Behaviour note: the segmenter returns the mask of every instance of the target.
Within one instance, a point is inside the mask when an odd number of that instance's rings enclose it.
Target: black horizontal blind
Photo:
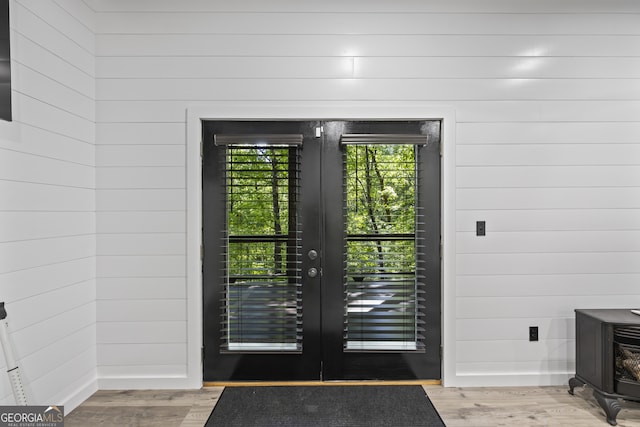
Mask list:
[[[301,236],[298,206],[299,192],[299,149],[296,145],[264,144],[254,145],[256,138],[247,138],[249,144],[242,144],[242,138],[237,136],[221,145],[226,152],[224,168],[225,175],[226,227],[223,233],[224,263],[221,333],[223,351],[256,352],[300,352],[302,348],[302,312],[300,263],[301,259]]]
[[[344,346],[345,351],[419,351],[424,349],[422,330],[422,298],[424,286],[418,262],[420,243],[416,230],[420,217],[417,206],[417,175],[416,160],[420,147],[411,140],[402,145],[395,139],[392,143],[349,144],[343,146],[344,183],[345,259],[345,271],[344,288],[346,304]]]

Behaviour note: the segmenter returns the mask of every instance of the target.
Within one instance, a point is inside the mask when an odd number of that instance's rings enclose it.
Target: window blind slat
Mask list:
[[[419,279],[418,261],[422,245],[416,237],[416,230],[422,220],[418,209],[416,185],[417,179],[416,160],[418,145],[426,143],[425,135],[377,135],[343,135],[344,201],[343,213],[346,230],[344,241],[345,274],[344,279],[345,309],[343,347],[345,351],[419,351],[424,348],[422,311],[423,285]]]
[[[214,137],[214,144],[219,146],[228,145],[255,146],[285,146],[290,145],[297,146],[302,145],[303,135],[299,134],[248,134],[226,135],[216,135]]]
[[[428,135],[404,134],[342,134],[340,141],[342,145],[374,145],[378,144],[383,145],[396,144],[400,144],[404,145],[408,144],[415,145],[423,145],[428,143]],[[390,163],[397,166],[393,161],[383,160],[378,163]]]
[[[302,348],[301,236],[298,205],[299,195],[299,135],[216,135],[216,143],[226,149],[225,164],[220,166],[225,174],[226,227],[222,234],[224,283],[221,301],[222,316],[221,329],[222,351],[249,352],[300,352]]]

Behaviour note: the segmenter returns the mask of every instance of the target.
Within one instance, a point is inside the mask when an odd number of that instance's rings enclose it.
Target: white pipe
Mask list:
[[[17,405],[26,406],[28,403],[25,390],[21,379],[20,370],[17,362],[13,353],[13,349],[8,330],[9,326],[8,325],[6,310],[4,308],[4,302],[0,302],[0,343],[2,344],[9,377],[13,391],[15,400]]]

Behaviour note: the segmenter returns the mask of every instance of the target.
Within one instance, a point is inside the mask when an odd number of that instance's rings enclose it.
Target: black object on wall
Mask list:
[[[12,121],[11,92],[11,75],[10,52],[10,21],[9,0],[0,0],[0,119],[8,121]]]

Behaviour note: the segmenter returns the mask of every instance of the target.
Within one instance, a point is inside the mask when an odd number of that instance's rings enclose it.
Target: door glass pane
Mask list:
[[[417,304],[419,289],[416,271],[416,145],[391,144],[387,145],[349,145],[344,147],[344,159],[345,181],[344,187],[345,213],[345,248],[346,270],[344,287],[346,304],[344,350],[381,351],[385,350],[406,351],[418,350],[420,342],[417,311]]]
[[[298,333],[302,326],[302,318],[300,262],[300,233],[299,214],[297,206],[299,177],[298,164],[298,147],[251,146],[227,146],[225,169],[226,229],[224,238],[225,252],[223,315],[222,329],[223,349],[230,351],[301,351],[302,341]]]

